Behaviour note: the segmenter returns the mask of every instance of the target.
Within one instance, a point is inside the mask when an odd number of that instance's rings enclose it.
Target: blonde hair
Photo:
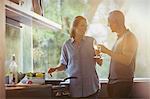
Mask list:
[[[73,20],[72,25],[70,31],[70,36],[71,38],[75,38],[75,30],[78,25],[80,21],[81,20],[85,20],[87,24],[87,21],[85,17],[81,16],[77,16],[74,18],[74,22]]]

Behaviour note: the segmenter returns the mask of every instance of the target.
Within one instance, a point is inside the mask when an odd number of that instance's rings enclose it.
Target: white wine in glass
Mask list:
[[[93,42],[93,47],[95,51],[96,56],[93,57],[96,58],[101,58],[100,51],[101,53],[101,46],[97,46],[99,45],[97,43],[95,39]]]

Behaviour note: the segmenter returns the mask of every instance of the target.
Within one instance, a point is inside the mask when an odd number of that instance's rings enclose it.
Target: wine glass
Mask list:
[[[101,53],[100,55],[101,51],[101,46],[98,45],[95,39],[93,42],[93,47],[95,51],[96,55],[96,56],[93,57],[96,58],[101,58]]]

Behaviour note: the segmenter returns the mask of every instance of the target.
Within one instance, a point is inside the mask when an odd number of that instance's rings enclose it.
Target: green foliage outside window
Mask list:
[[[67,40],[69,37],[69,26],[66,26],[66,24],[70,25],[70,23],[74,17],[78,15],[82,15],[83,10],[85,5],[82,3],[80,3],[80,0],[50,0],[46,2],[48,3],[44,3],[44,17],[45,17],[57,23],[62,24],[62,27],[63,29],[59,31],[55,31],[47,29],[47,30],[36,28],[38,27],[34,27],[33,32],[33,59],[34,71],[40,71],[47,72],[48,68],[51,67],[55,67],[59,62],[61,52],[61,48],[65,40]],[[66,76],[65,72],[61,72],[59,73],[55,73],[53,74],[54,78],[62,78],[66,77]]]

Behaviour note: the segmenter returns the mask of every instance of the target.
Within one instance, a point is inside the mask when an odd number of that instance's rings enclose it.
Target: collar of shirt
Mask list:
[[[124,36],[129,32],[131,31],[128,29],[122,34],[124,35],[118,36],[118,39],[123,37]]]
[[[71,38],[71,43],[74,43],[75,41],[75,39],[73,38]],[[85,36],[81,39],[84,40],[85,40]]]

